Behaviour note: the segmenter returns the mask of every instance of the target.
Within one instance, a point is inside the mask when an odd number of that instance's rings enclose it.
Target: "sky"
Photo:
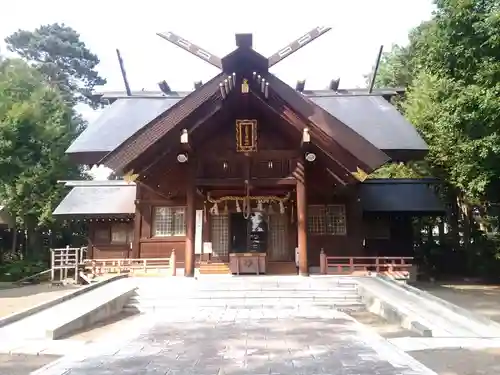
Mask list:
[[[253,49],[265,56],[269,56],[317,26],[332,26],[332,30],[298,52],[277,64],[271,71],[287,83],[294,85],[298,79],[306,79],[306,89],[325,89],[331,79],[341,77],[340,88],[366,87],[364,74],[370,73],[381,44],[388,50],[392,44],[403,44],[407,42],[408,31],[430,17],[433,8],[431,0],[316,0],[300,1],[266,0],[239,1],[217,0],[210,1],[194,0],[171,1],[163,0],[120,1],[114,0],[88,0],[79,2],[64,0],[24,0],[4,2],[0,10],[0,40],[19,29],[33,29],[43,24],[58,22],[73,27],[81,34],[81,38],[100,59],[99,73],[109,81],[103,90],[124,90],[115,50],[120,49],[132,90],[158,90],[157,83],[165,79],[173,90],[186,91],[192,89],[195,81],[207,81],[218,73],[218,69],[158,37],[157,32],[171,31],[221,57],[235,50],[235,33],[253,33]],[[82,114],[91,122],[99,113],[82,108]],[[0,42],[0,53],[5,53],[5,46]]]

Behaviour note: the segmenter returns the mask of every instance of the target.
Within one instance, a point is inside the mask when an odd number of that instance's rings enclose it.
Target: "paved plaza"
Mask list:
[[[143,315],[141,324],[136,324],[135,333],[129,333],[129,337],[115,337],[99,343],[89,345],[77,355],[68,356],[34,373],[38,375],[109,375],[119,373],[139,375],[144,374],[195,374],[199,375],[220,374],[269,374],[416,375],[435,374],[405,353],[343,313],[330,309],[313,308],[309,309],[233,309],[223,308],[194,309],[173,310],[167,315],[155,314]]]

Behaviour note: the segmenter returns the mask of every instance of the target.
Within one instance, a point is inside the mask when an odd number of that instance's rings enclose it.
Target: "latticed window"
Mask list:
[[[288,220],[286,215],[277,214],[273,214],[268,216],[269,230],[269,244],[268,248],[269,254],[269,260],[276,261],[286,261],[293,260],[293,253],[289,251],[288,246],[288,233],[287,235]]]
[[[345,205],[313,205],[308,207],[308,231],[310,234],[323,235],[347,235]]]
[[[229,215],[211,215],[211,229],[212,251],[212,257],[225,257],[228,255],[229,243]]]
[[[185,207],[155,207],[153,215],[153,226],[152,235],[156,237],[183,236],[185,236],[186,232],[185,211],[186,211]]]
[[[133,228],[130,224],[124,223],[116,223],[111,226],[111,243],[116,244],[122,244],[131,243],[133,240]]]

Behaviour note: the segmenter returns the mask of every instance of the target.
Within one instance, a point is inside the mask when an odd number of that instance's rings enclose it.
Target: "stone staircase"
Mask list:
[[[166,311],[174,309],[201,308],[244,309],[271,309],[275,308],[296,309],[318,308],[329,309],[334,308],[339,310],[356,311],[364,309],[364,305],[358,295],[356,282],[346,277],[333,278],[305,278],[297,276],[250,276],[228,277],[215,275],[202,277],[195,279],[173,278],[159,278],[137,279],[137,287],[136,293],[125,307],[126,311],[144,313]]]

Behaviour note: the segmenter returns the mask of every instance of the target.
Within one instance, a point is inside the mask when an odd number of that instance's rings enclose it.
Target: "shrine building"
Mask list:
[[[93,259],[121,259],[168,258],[175,249],[178,267],[183,268],[185,276],[194,276],[196,268],[203,273],[215,272],[242,273],[296,273],[296,261],[301,275],[318,272],[321,252],[337,256],[413,256],[413,218],[443,214],[444,209],[434,190],[435,180],[369,179],[370,174],[387,163],[421,160],[429,149],[416,130],[390,102],[392,96],[405,94],[403,89],[341,89],[337,79],[326,90],[306,90],[302,80],[293,88],[268,71],[272,67],[330,29],[320,26],[267,59],[252,48],[252,34],[236,34],[236,50],[221,59],[172,33],[158,35],[220,69],[220,73],[205,83],[197,82],[193,92],[174,92],[164,80],[158,92],[132,92],[128,86],[125,93],[96,93],[110,105],[72,144],[67,151],[76,164],[108,166],[124,179],[103,181],[70,181],[65,184],[72,188],[54,212],[57,217],[88,221],[88,256]]]

